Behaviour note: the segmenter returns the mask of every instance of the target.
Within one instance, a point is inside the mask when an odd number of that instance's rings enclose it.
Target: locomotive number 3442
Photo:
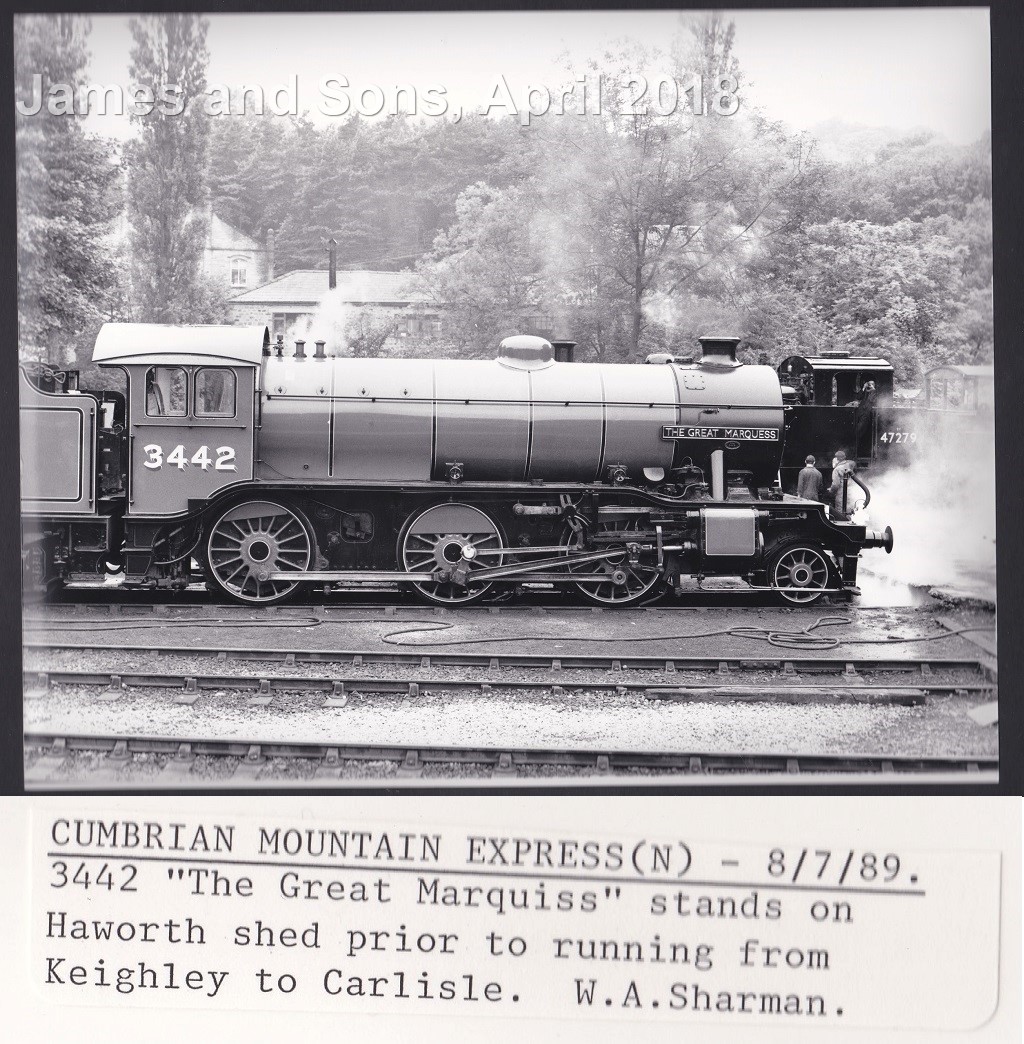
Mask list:
[[[159,469],[165,465],[176,466],[180,471],[193,464],[205,471],[211,468],[220,471],[236,471],[235,458],[235,449],[227,446],[218,447],[214,450],[216,458],[211,457],[211,452],[208,446],[202,445],[190,456],[183,445],[178,445],[168,452],[165,458],[163,447],[158,444],[147,444],[142,448],[149,458],[143,462],[146,468]]]

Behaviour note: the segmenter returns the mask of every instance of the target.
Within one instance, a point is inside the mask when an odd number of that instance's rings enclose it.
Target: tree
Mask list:
[[[905,220],[889,226],[835,220],[807,228],[807,245],[796,282],[823,320],[833,329],[836,344],[859,353],[889,357],[901,381],[915,383],[926,361],[933,356],[941,333],[956,311],[960,293],[959,274],[966,248],[939,236],[928,235],[922,223]]]
[[[207,186],[209,119],[202,106],[208,56],[206,46],[207,21],[197,15],[169,14],[131,19],[132,39],[130,74],[133,82],[150,85],[157,91],[176,85],[182,106],[180,114],[157,106],[149,115],[132,115],[138,134],[126,147],[133,290],[136,317],[140,320],[158,322],[204,322],[218,317],[219,303],[202,278],[202,254],[208,231]]]
[[[821,128],[822,147],[808,134],[795,135],[747,103],[732,22],[718,13],[688,21],[664,54],[626,44],[590,63],[591,80],[601,77],[603,110],[541,118],[525,129],[518,120],[467,116],[458,123],[397,115],[374,120],[351,118],[321,128],[302,118],[255,116],[214,121],[213,196],[217,212],[257,239],[274,227],[278,268],[326,266],[326,239],[337,239],[341,266],[400,269],[417,266],[430,300],[441,310],[445,331],[436,349],[462,355],[490,355],[501,336],[525,330],[529,317],[545,316],[544,327],[579,341],[578,358],[636,362],[652,350],[691,356],[699,333],[739,333],[744,359],[814,353],[833,346],[890,357],[905,381],[937,362],[985,359],[991,351],[992,222],[990,140],[956,147],[927,131],[906,135],[834,121]],[[657,79],[670,70],[679,84],[703,82],[703,116],[683,91],[668,112]],[[399,338],[337,331],[359,351],[394,351]],[[728,116],[728,92],[718,95],[723,76],[738,81],[739,110]],[[636,106],[637,74],[649,76],[643,106]]]
[[[354,311],[346,326],[347,353],[354,357],[365,358],[380,357],[390,353],[388,343],[398,331],[400,324],[399,319],[391,315],[380,313],[368,308],[361,308]]]
[[[500,189],[523,180],[527,166],[518,129],[507,123],[470,116],[457,123],[441,119],[417,121],[404,115],[371,120],[351,117],[320,128],[305,118],[249,115],[214,120],[211,156],[211,195],[216,212],[236,227],[259,239],[272,227],[275,231],[278,268],[324,268],[328,238],[336,239],[340,265],[394,270],[410,268],[430,249],[436,235],[456,220],[455,205],[461,191],[480,180]]]
[[[52,114],[45,104],[36,115],[16,114],[16,175],[19,217],[17,230],[19,350],[23,358],[42,359],[59,364],[82,364],[115,293],[111,253],[106,238],[118,207],[119,168],[112,143],[84,132],[77,114]],[[44,99],[52,84],[80,84],[87,61],[88,20],[68,15],[24,16],[16,20],[15,74],[18,99],[31,100],[33,74],[41,74]]]
[[[603,110],[546,123],[544,149],[549,158],[537,177],[549,229],[546,241],[559,244],[547,269],[563,300],[576,302],[575,318],[596,331],[617,331],[616,337],[587,345],[598,358],[638,359],[651,349],[673,344],[673,331],[665,321],[665,302],[687,295],[732,306],[735,287],[759,238],[785,217],[784,197],[803,176],[804,155],[783,130],[755,112],[735,114],[733,90],[719,91],[725,77],[735,77],[739,67],[732,52],[733,28],[716,15],[696,22],[674,46],[676,82],[701,82],[705,86],[666,104],[653,77],[647,94],[638,101],[637,75],[666,68],[666,56],[629,46],[591,66],[604,87]]]
[[[212,121],[210,149],[209,185],[214,212],[233,226],[261,241],[268,229],[277,230],[295,207],[299,158],[294,153],[297,119],[248,112],[241,115],[215,117]]]
[[[993,306],[992,287],[991,283],[987,286],[970,290],[956,314],[940,329],[936,338],[940,350],[936,354],[935,362],[982,363],[992,362],[993,340]]]
[[[836,184],[832,205],[834,215],[851,220],[867,220],[880,224],[890,224],[907,219],[918,221],[936,217],[960,219],[975,199],[991,199],[991,150],[988,135],[970,146],[954,146],[937,137],[929,130],[894,140],[882,146],[870,161],[855,161],[843,165],[843,180]]]
[[[456,203],[456,221],[451,229],[438,235],[433,249],[419,266],[421,283],[431,300],[443,310],[447,340],[455,353],[489,357],[502,337],[521,332],[525,320],[545,308],[545,287],[538,245],[531,233],[530,202],[525,189],[511,188],[500,191],[480,182],[465,189]]]

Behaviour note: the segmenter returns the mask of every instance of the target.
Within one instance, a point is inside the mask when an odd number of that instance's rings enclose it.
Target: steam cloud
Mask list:
[[[872,493],[868,526],[875,530],[891,524],[895,537],[893,554],[865,553],[861,566],[865,571],[914,586],[952,587],[994,598],[996,569],[995,472],[991,437],[984,446],[981,439],[960,443],[950,439],[947,444],[930,443],[911,466],[888,469],[885,473],[868,472],[863,476]]]
[[[325,340],[327,356],[348,356],[349,352],[347,328],[354,315],[354,308],[342,299],[339,289],[328,292],[314,313],[300,318],[291,326],[285,340],[291,342],[301,339],[306,341],[306,352],[312,354],[313,343],[317,340]]]

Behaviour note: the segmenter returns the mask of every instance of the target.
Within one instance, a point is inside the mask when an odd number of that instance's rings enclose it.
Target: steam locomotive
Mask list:
[[[97,337],[93,360],[124,375],[125,392],[83,390],[76,374],[23,366],[20,377],[24,564],[27,584],[45,588],[117,568],[126,587],[184,588],[200,569],[208,588],[235,602],[270,606],[315,583],[331,588],[400,583],[431,603],[463,606],[519,584],[569,588],[599,606],[636,604],[692,578],[735,576],[792,604],[807,605],[830,593],[855,593],[860,551],[892,545],[892,530],[873,531],[783,491],[778,483],[788,415],[780,379],[772,367],[737,362],[737,337],[704,337],[694,362],[652,356],[647,365],[574,363],[571,343],[520,335],[504,339],[494,360],[410,360],[331,357],[323,341],[288,349],[260,327],[106,324]]]
[[[827,481],[830,474],[829,462],[835,450],[842,449],[861,471],[912,465],[925,457],[934,459],[946,453],[981,460],[992,447],[991,393],[985,396],[985,381],[991,388],[991,366],[937,367],[925,375],[926,392],[923,406],[894,398],[894,369],[886,359],[852,355],[848,350],[827,350],[816,356],[790,356],[781,361],[777,369],[787,410],[787,431],[779,475],[785,491],[796,487],[797,476],[808,454],[815,455]],[[938,380],[944,392],[950,370],[964,375],[965,398],[953,409],[938,401],[933,385]]]

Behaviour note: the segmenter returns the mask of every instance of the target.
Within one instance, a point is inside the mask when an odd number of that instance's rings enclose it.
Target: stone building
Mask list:
[[[203,252],[203,273],[206,279],[224,292],[225,297],[230,299],[273,278],[273,233],[268,233],[267,245],[263,246],[250,236],[233,227],[212,212],[209,216],[209,230]]]
[[[233,296],[227,301],[229,322],[237,324],[264,324],[269,327],[273,338],[284,336],[325,307],[348,307],[378,319],[391,320],[396,324],[393,336],[401,340],[424,341],[441,334],[441,319],[423,293],[414,288],[415,273],[362,270],[337,272],[335,290],[330,290],[330,272],[326,270],[296,270]]]

